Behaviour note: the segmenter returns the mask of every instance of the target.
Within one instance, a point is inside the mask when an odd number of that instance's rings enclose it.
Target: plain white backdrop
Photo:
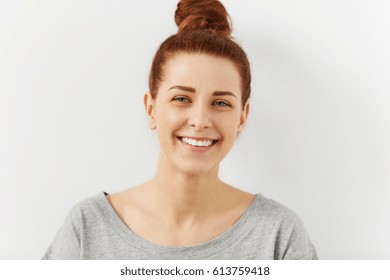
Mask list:
[[[385,0],[331,0],[323,1],[301,0],[290,1],[284,0],[222,0],[233,21],[233,36],[249,55],[253,77],[251,107],[248,125],[221,167],[221,177],[229,183],[248,191],[272,198],[292,209],[302,218],[321,259],[390,259],[390,34],[389,2]],[[101,191],[112,193],[135,185],[153,176],[159,147],[156,135],[148,129],[143,103],[151,60],[159,44],[177,30],[173,18],[177,0],[148,1],[42,0],[29,1],[15,0],[0,0],[0,259],[40,259],[62,223],[67,212],[75,203]]]

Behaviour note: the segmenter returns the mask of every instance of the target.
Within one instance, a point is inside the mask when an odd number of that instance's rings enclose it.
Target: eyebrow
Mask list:
[[[195,88],[190,87],[186,86],[175,85],[168,89],[168,91],[174,89],[176,89],[186,91],[193,93],[197,92],[196,91]],[[214,91],[212,95],[215,96],[232,96],[236,98],[238,97],[230,91]]]

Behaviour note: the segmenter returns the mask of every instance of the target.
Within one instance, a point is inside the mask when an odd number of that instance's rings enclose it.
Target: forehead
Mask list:
[[[240,93],[240,79],[239,74],[233,62],[225,58],[216,57],[208,54],[192,53],[179,53],[169,59],[164,68],[164,74],[163,83],[166,86],[177,84],[208,90],[227,90],[236,92],[237,94]]]

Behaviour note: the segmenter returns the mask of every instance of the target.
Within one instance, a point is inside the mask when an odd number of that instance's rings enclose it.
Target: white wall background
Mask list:
[[[390,53],[390,21],[388,0],[332,0],[322,1],[302,0],[244,1],[222,0],[233,20],[234,36],[247,52],[251,60],[253,75],[253,94],[249,125],[222,166],[221,175],[226,181],[251,192],[260,192],[292,208],[302,219],[322,259],[390,259]],[[61,224],[68,210],[77,202],[102,190],[113,192],[127,188],[146,180],[154,173],[158,142],[154,132],[149,131],[143,109],[142,97],[147,88],[147,77],[153,54],[162,40],[176,32],[173,16],[177,0],[161,1],[25,0],[0,0],[0,259],[36,259],[42,256]]]

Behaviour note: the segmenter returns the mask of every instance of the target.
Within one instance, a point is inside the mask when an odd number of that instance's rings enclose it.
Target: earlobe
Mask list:
[[[154,100],[151,95],[150,92],[146,92],[144,95],[144,105],[148,120],[150,129],[154,130],[156,127],[154,115]]]

